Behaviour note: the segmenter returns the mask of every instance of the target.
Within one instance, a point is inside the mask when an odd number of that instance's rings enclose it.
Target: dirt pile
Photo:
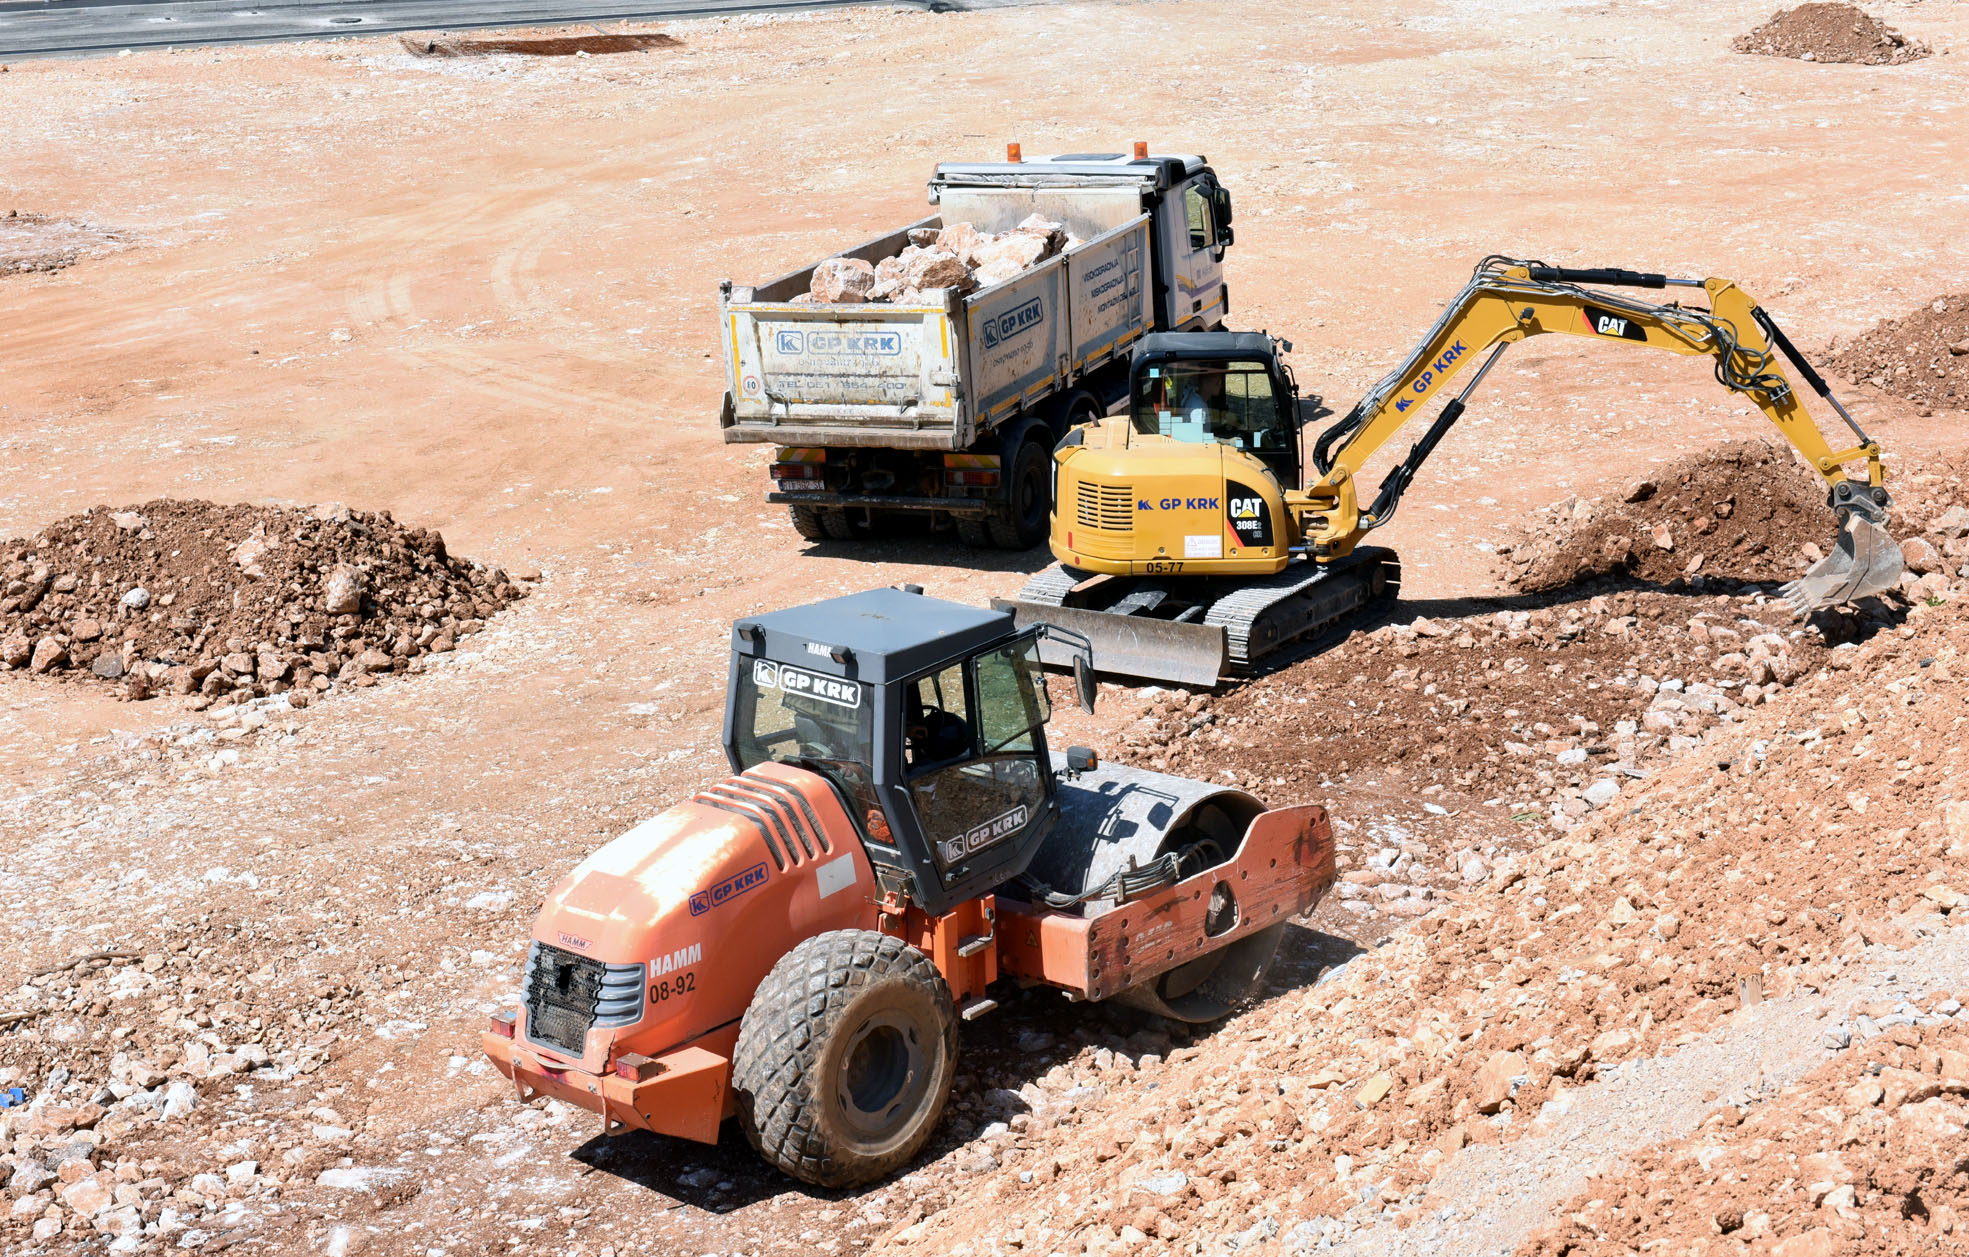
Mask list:
[[[1527,525],[1524,538],[1500,546],[1497,553],[1510,564],[1510,584],[1525,592],[1544,592],[1597,578],[1614,577],[1665,584],[1699,576],[1735,582],[1783,581],[1797,577],[1835,536],[1836,526],[1820,479],[1798,464],[1789,449],[1757,439],[1730,443],[1673,461],[1615,498],[1566,500]]]
[[[242,698],[286,693],[295,707],[338,683],[368,685],[429,653],[446,651],[523,593],[504,571],[449,554],[438,532],[400,525],[386,512],[360,512],[333,503],[309,510],[162,499],[119,511],[101,507],[57,521],[34,538],[0,543],[0,669],[118,684],[132,700],[163,693]]]
[[[13,210],[0,219],[0,275],[58,271],[74,265],[86,256],[113,251],[124,244],[123,236],[72,220]]]
[[[1080,243],[1062,224],[1033,213],[1008,232],[986,232],[967,222],[953,223],[939,229],[921,228],[910,231],[910,243],[898,254],[872,264],[856,257],[834,257],[821,262],[812,273],[809,292],[793,299],[797,302],[830,304],[872,302],[911,304],[925,299],[925,293],[950,287],[964,293],[1003,282]]]
[[[1932,49],[1893,30],[1852,4],[1834,3],[1807,3],[1776,13],[1764,24],[1732,41],[1732,48],[1739,53],[1785,57],[1808,61],[1874,65],[1900,65],[1929,56]]]
[[[1713,728],[1696,753],[1666,767],[1619,807],[1600,810],[1574,831],[1489,871],[1486,880],[1319,987],[1283,996],[1111,1087],[1104,1103],[1041,1139],[1008,1132],[988,1141],[996,1164],[963,1188],[964,1203],[895,1236],[896,1245],[946,1252],[996,1236],[1009,1251],[1096,1250],[1128,1228],[1168,1243],[1277,1235],[1289,1251],[1403,1218],[1441,1161],[1469,1142],[1512,1142],[1544,1115],[1567,1112],[1567,1091],[1612,1066],[1681,1045],[1739,1008],[1743,980],[1755,976],[1766,997],[1823,990],[1869,943],[1902,944],[1969,911],[1969,806],[1960,784],[1969,769],[1969,615],[1955,602],[1912,608],[1908,625],[1838,649],[1779,701]]]
[[[1958,1015],[1967,992],[1939,992],[1909,1010],[1872,1009],[1874,1036],[1754,1109],[1726,1106],[1707,1117],[1696,1137],[1644,1153],[1627,1170],[1597,1182],[1568,1207],[1565,1220],[1520,1249],[1528,1257],[1611,1257],[1656,1249],[1688,1254],[1886,1254],[1969,1251],[1969,1102],[1969,1023]]]
[[[1829,368],[1857,384],[1864,383],[1917,406],[1926,415],[1932,408],[1969,410],[1969,292],[1944,295],[1904,317],[1884,321],[1840,348],[1830,357]]]

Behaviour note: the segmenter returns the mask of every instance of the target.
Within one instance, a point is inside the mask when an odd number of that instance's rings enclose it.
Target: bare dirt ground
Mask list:
[[[1959,536],[1930,535],[1937,583],[1878,611],[1809,629],[1776,625],[1768,586],[1517,589],[1493,552],[1566,498],[1614,502],[1677,456],[1765,433],[1703,364],[1566,341],[1513,348],[1407,498],[1395,535],[1413,604],[1385,627],[1219,700],[1115,691],[1060,733],[1141,763],[1168,756],[1169,722],[1210,716],[1244,758],[1215,761],[1281,801],[1322,800],[1342,819],[1349,881],[1290,941],[1270,1003],[1203,1037],[1032,994],[971,1028],[952,1116],[921,1169],[861,1194],[810,1193],[761,1171],[734,1133],[715,1149],[640,1137],[603,1142],[578,1112],[517,1105],[476,1055],[484,1014],[512,1000],[529,919],[547,885],[593,846],[723,770],[715,743],[729,621],[759,609],[906,579],[972,602],[1013,591],[1044,556],[965,553],[895,539],[857,550],[805,545],[759,496],[767,450],[718,444],[715,280],[773,275],[916,214],[934,160],[1125,144],[1206,151],[1238,200],[1233,321],[1291,336],[1300,380],[1340,410],[1390,365],[1486,252],[1737,278],[1812,352],[1961,291],[1969,253],[1961,162],[1969,12],[1927,3],[1873,10],[1937,54],[1906,66],[1827,65],[1731,53],[1762,7],[1304,5],[1255,0],[673,23],[677,46],[591,57],[414,57],[393,40],[13,65],[0,81],[9,144],[0,203],[142,245],[0,277],[0,536],[30,537],[64,515],[167,498],[384,510],[486,564],[543,571],[539,585],[417,673],[292,709],[282,693],[208,710],[15,672],[1,676],[0,1082],[37,1103],[0,1115],[6,1250],[612,1253],[1162,1250],[1357,1243],[1427,1225],[1444,1253],[1522,1243],[1557,1216],[1458,1218],[1468,1199],[1425,1204],[1434,1175],[1566,1118],[1566,1096],[1733,1031],[1753,971],[1775,1001],[1859,983],[1937,1005],[1882,978],[1897,953],[1951,937],[1966,859],[1949,825],[1963,764]],[[1848,400],[1939,517],[1963,446],[1962,413],[1861,382]],[[1605,1162],[1682,1131],[1608,1122],[1590,1157]],[[1748,840],[1705,860],[1714,809],[1745,800]],[[1626,1235],[1580,1201],[1575,1236]],[[1773,1209],[1772,1238],[1813,1229]]]

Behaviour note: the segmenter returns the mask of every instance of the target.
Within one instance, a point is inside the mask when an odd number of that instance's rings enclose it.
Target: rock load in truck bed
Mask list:
[[[523,593],[503,571],[449,554],[438,532],[399,525],[387,511],[363,512],[333,504],[301,509],[163,499],[122,510],[101,507],[56,521],[34,538],[0,543],[0,668],[117,684],[130,699],[171,692],[211,698],[288,692],[297,707],[336,683],[366,685],[427,653],[446,651]]]
[[[1739,53],[1785,57],[1808,61],[1873,65],[1900,65],[1929,56],[1931,51],[1925,44],[1907,38],[1851,4],[1816,2],[1777,12],[1769,21],[1732,41],[1732,48]]]
[[[958,222],[939,228],[919,228],[909,231],[910,243],[900,253],[873,264],[858,258],[833,257],[814,267],[809,293],[794,300],[825,304],[871,302],[912,304],[934,289],[955,288],[962,294],[1005,281],[1080,243],[1062,224],[1033,213],[1010,230],[998,233],[985,232],[968,222]]]

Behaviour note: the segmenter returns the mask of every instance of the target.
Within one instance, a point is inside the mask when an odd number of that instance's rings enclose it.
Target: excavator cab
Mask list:
[[[1296,486],[1299,472],[1298,409],[1295,383],[1279,356],[1277,343],[1265,333],[1160,333],[1143,338],[1132,355],[1130,422],[1134,432],[1189,443],[1218,442],[1256,456],[1283,485]]]

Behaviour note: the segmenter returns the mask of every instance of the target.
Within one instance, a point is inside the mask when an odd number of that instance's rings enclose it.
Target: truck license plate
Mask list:
[[[783,492],[820,491],[826,490],[825,482],[808,480],[779,481],[779,489]]]

